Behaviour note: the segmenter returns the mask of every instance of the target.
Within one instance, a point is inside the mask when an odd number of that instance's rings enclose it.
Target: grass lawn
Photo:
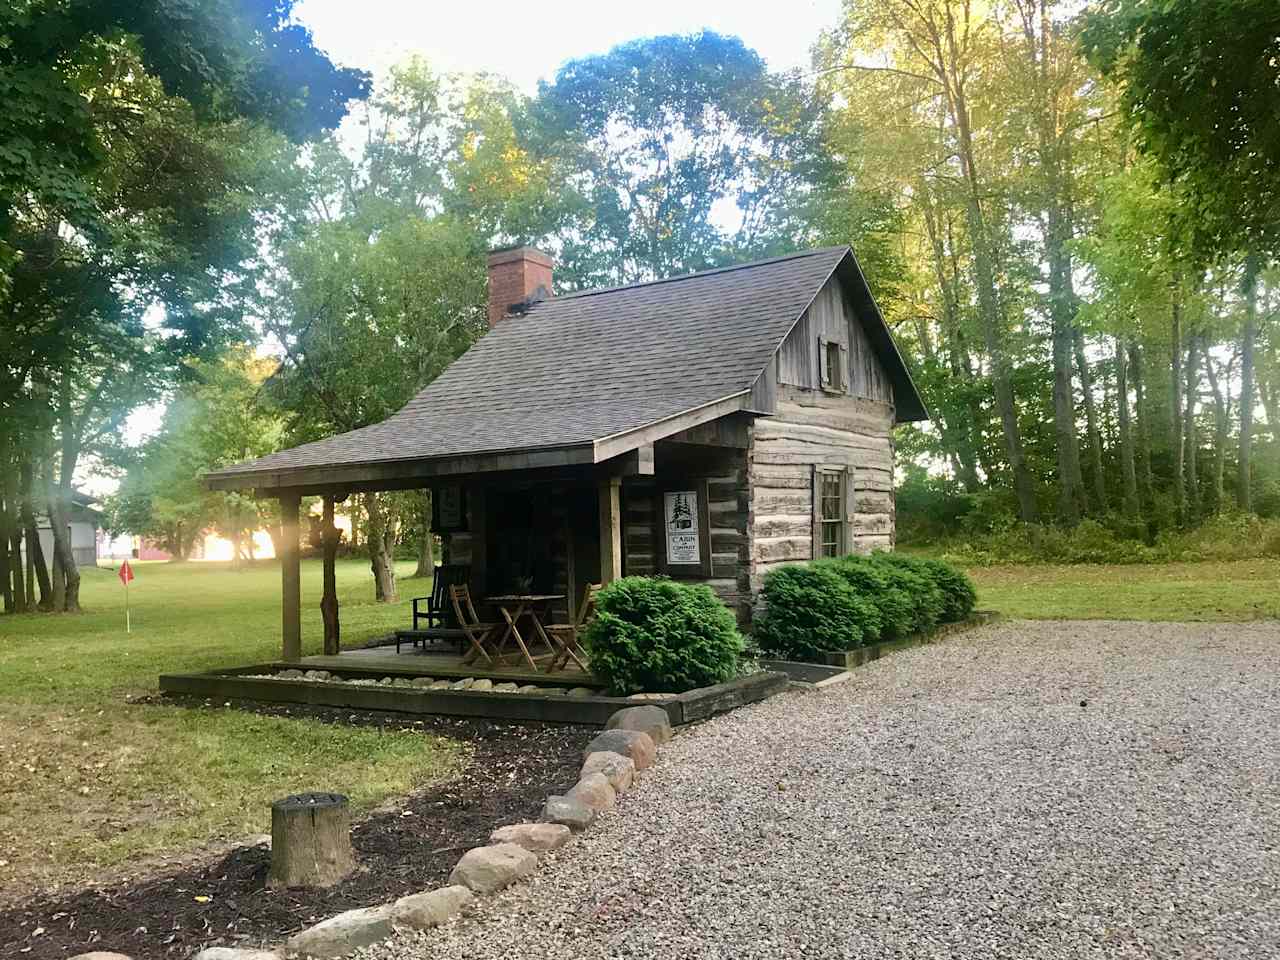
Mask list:
[[[980,606],[1016,618],[1043,619],[1110,619],[1164,621],[1238,621],[1280,617],[1280,561],[1266,559],[1224,562],[1179,563],[1155,565],[1037,565],[984,567],[967,570],[977,585]]]
[[[348,794],[359,809],[455,771],[466,760],[457,744],[435,736],[328,725],[303,719],[269,718],[231,709],[209,710],[126,702],[130,695],[153,693],[160,673],[192,671],[279,657],[280,572],[274,563],[237,572],[222,564],[139,564],[131,591],[133,634],[125,634],[123,590],[112,569],[84,569],[81,598],[86,613],[78,616],[25,615],[0,618],[0,889],[5,897],[22,895],[38,884],[96,878],[136,857],[179,853],[207,843],[269,831],[269,801],[292,792],[323,788]],[[354,643],[409,622],[408,604],[372,604],[372,580],[366,560],[340,561],[337,572],[344,642]],[[320,652],[320,563],[303,562],[304,653]],[[424,581],[402,581],[402,597],[430,592]]]

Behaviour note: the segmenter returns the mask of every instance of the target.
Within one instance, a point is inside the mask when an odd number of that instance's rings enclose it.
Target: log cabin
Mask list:
[[[521,587],[563,595],[570,610],[586,585],[625,576],[659,574],[708,584],[747,626],[764,575],[779,564],[894,546],[894,425],[928,418],[927,410],[850,247],[839,245],[657,281],[553,296],[553,261],[530,246],[499,250],[489,255],[489,331],[403,408],[384,422],[226,468],[204,477],[213,489],[249,489],[280,499],[285,519],[283,561],[285,657],[296,660],[299,649],[297,511],[301,496],[322,495],[328,502],[362,491],[431,488],[434,530],[441,536],[446,563],[465,566],[476,597]]]

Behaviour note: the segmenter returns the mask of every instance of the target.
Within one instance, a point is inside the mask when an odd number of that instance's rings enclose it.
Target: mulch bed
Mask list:
[[[464,850],[484,843],[495,826],[537,818],[547,794],[562,792],[576,780],[583,747],[598,729],[538,724],[495,724],[490,721],[406,717],[319,707],[242,702],[239,706],[265,714],[309,717],[328,722],[411,729],[438,734],[473,745],[474,759],[455,780],[428,787],[395,804],[395,810],[370,813],[353,824],[353,848],[363,869],[331,890],[269,890],[264,886],[271,858],[267,847],[240,847],[221,857],[147,878],[46,899],[35,899],[0,910],[0,956],[55,960],[93,949],[120,951],[138,960],[186,958],[208,945],[251,946],[274,941],[339,912],[380,903],[442,885]]]

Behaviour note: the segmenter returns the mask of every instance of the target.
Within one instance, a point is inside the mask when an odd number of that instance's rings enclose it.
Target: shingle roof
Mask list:
[[[832,273],[851,254],[848,247],[831,247],[643,284],[571,294],[533,303],[524,315],[512,315],[500,322],[393,416],[380,423],[227,468],[210,477],[229,477],[240,474],[588,445],[750,390],[788,332]]]

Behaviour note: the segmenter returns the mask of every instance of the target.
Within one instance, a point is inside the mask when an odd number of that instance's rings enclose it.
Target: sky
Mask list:
[[[294,17],[311,29],[315,43],[338,63],[371,71],[376,80],[393,65],[415,54],[424,56],[436,70],[496,73],[505,77],[529,94],[535,93],[539,80],[552,80],[559,66],[569,60],[606,51],[622,42],[653,35],[691,33],[706,29],[738,36],[765,59],[771,70],[809,67],[810,49],[820,32],[837,24],[842,0],[789,0],[783,4],[751,0],[643,0],[638,4],[593,0],[500,0],[442,3],[431,0],[302,0],[294,9]],[[135,412],[125,426],[126,441],[136,444],[159,428],[164,405],[154,405]],[[97,473],[94,464],[86,464],[77,482],[84,490],[100,496],[114,491],[118,480]]]
[[[739,36],[776,70],[809,66],[809,50],[820,32],[837,23],[841,0],[790,0],[780,3],[757,0],[642,0],[638,4],[603,0],[496,0],[448,3],[421,0],[302,0],[295,9],[295,18],[312,30],[316,44],[341,64],[368,69],[376,75],[413,53],[425,56],[438,70],[500,73],[531,94],[540,79],[552,79],[558,67],[567,60],[603,52],[620,43],[647,35],[695,32],[705,28]]]

